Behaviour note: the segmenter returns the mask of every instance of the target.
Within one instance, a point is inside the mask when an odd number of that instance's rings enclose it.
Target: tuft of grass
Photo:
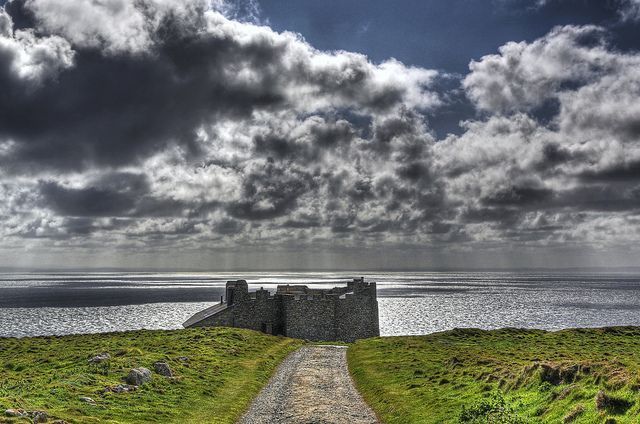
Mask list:
[[[584,413],[585,409],[585,407],[581,404],[577,404],[568,414],[563,417],[563,423],[570,423],[576,421],[579,416]]]
[[[171,423],[234,423],[267,381],[283,358],[303,344],[300,340],[271,336],[248,330],[224,328],[195,328],[175,331],[140,331],[100,334],[26,338],[0,338],[0,422],[21,422],[14,419],[3,417],[5,409],[14,408],[45,411],[50,417],[76,423],[133,423],[148,422]],[[104,389],[123,383],[123,379],[131,368],[144,367],[152,369],[155,361],[168,362],[176,378],[166,378],[154,373],[152,381],[129,393],[112,393]],[[112,358],[98,364],[88,363],[90,358],[102,352],[109,352]],[[91,397],[96,405],[81,401],[80,397]]]
[[[463,405],[458,420],[459,424],[478,424],[482,423],[503,424],[526,424],[525,420],[518,416],[513,407],[506,402],[501,392],[495,392],[492,397],[488,399],[484,399],[469,407]]]
[[[598,329],[577,329],[552,332],[537,330],[506,329],[487,331],[472,329],[460,329],[423,336],[376,338],[358,341],[350,346],[347,354],[351,373],[361,394],[386,424],[429,423],[638,423],[640,415],[640,327],[613,327]]]

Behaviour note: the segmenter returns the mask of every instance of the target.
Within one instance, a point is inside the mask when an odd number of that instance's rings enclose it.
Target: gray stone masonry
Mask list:
[[[375,282],[365,282],[364,278],[357,278],[347,282],[346,286],[329,289],[315,289],[300,285],[279,285],[274,295],[262,288],[254,292],[248,292],[248,283],[244,280],[228,281],[226,287],[226,301],[198,313],[185,322],[184,327],[221,326],[247,328],[272,334],[317,341],[338,341],[351,342],[357,339],[379,336],[378,306]]]

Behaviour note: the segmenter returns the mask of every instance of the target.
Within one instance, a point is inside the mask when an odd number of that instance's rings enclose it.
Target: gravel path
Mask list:
[[[271,424],[276,423],[319,424],[347,423],[352,424],[373,424],[378,422],[374,414],[359,394],[352,381],[347,368],[346,347],[340,346],[305,346],[287,357],[279,367],[276,373],[254,401],[245,415],[239,420],[239,424]]]

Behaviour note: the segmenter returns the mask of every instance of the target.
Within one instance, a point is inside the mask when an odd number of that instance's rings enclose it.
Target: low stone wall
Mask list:
[[[253,300],[240,303],[235,303],[219,313],[203,320],[193,326],[222,326],[243,328],[270,333],[274,333],[277,326],[277,320],[275,302],[274,298],[269,300],[259,301]]]
[[[190,326],[194,327],[222,326],[229,327],[233,327],[234,305],[223,310],[215,314],[195,323]]]

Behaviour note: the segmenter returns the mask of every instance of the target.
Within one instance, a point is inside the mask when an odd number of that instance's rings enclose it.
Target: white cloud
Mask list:
[[[7,57],[12,72],[20,79],[27,80],[38,84],[49,77],[53,77],[60,71],[73,65],[74,53],[69,43],[63,38],[57,36],[37,37],[31,29],[14,31],[11,19],[2,7],[0,9],[0,56]]]
[[[556,28],[543,37],[531,43],[523,42],[510,42],[500,47],[499,54],[488,55],[470,63],[470,72],[465,78],[463,84],[469,96],[480,109],[496,113],[504,113],[516,111],[526,111],[542,105],[547,100],[556,98],[563,90],[563,84],[586,84],[615,66],[615,56],[607,50],[603,40],[603,29],[595,26],[565,26]]]
[[[107,51],[114,52],[124,51],[143,52],[152,45],[152,35],[164,18],[170,15],[177,19],[188,19],[194,16],[195,10],[208,8],[208,2],[204,0],[144,0],[137,3],[130,0],[27,0],[26,4],[33,12],[44,30],[61,35],[76,45],[84,47],[104,47]]]

